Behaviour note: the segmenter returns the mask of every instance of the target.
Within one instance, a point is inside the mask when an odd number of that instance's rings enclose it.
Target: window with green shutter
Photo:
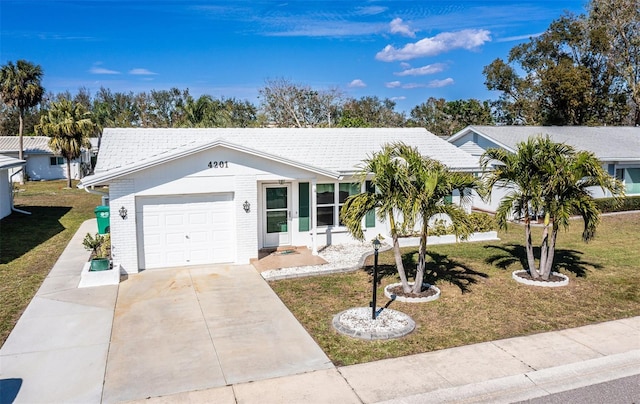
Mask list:
[[[371,228],[375,227],[375,210],[370,210],[370,211],[366,213],[365,220],[365,227],[367,228]],[[375,193],[375,187],[372,182],[373,181],[366,181],[365,185],[366,189],[365,191],[371,193]]]
[[[310,228],[310,200],[309,183],[299,183],[299,210],[298,208],[299,216],[299,231],[308,231]]]

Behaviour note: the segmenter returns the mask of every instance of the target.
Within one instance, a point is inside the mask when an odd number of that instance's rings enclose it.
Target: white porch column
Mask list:
[[[317,182],[314,177],[311,182],[312,193],[311,194],[311,213],[310,211],[311,219],[312,246],[312,255],[318,255],[317,240]]]

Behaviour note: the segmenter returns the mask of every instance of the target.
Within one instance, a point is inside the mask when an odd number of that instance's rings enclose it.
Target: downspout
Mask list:
[[[18,174],[24,171],[24,166],[17,171],[12,174],[11,175],[9,181],[9,186],[11,189],[11,210],[20,213],[28,215],[31,215],[31,212],[28,212],[14,207],[14,200],[13,181],[13,177]]]

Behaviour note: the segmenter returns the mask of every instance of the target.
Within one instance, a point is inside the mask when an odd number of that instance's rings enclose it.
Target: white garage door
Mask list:
[[[138,231],[140,267],[145,269],[178,266],[231,262],[235,261],[235,236],[233,195],[229,193],[219,194],[189,195],[153,197],[139,197],[137,201],[138,219]]]

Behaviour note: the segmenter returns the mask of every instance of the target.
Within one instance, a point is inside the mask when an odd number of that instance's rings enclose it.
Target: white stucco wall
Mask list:
[[[8,216],[11,212],[11,187],[9,183],[8,170],[4,169],[0,169],[0,219]]]
[[[29,180],[39,181],[40,180],[51,180],[64,179],[67,177],[66,162],[61,165],[51,165],[50,162],[51,155],[32,155],[34,154],[25,156],[27,163],[25,169],[28,176]],[[78,159],[71,162],[71,175],[72,179],[81,179],[80,164],[80,160]],[[21,169],[19,168],[10,169],[10,174]],[[13,178],[14,182],[19,181],[19,176]]]

